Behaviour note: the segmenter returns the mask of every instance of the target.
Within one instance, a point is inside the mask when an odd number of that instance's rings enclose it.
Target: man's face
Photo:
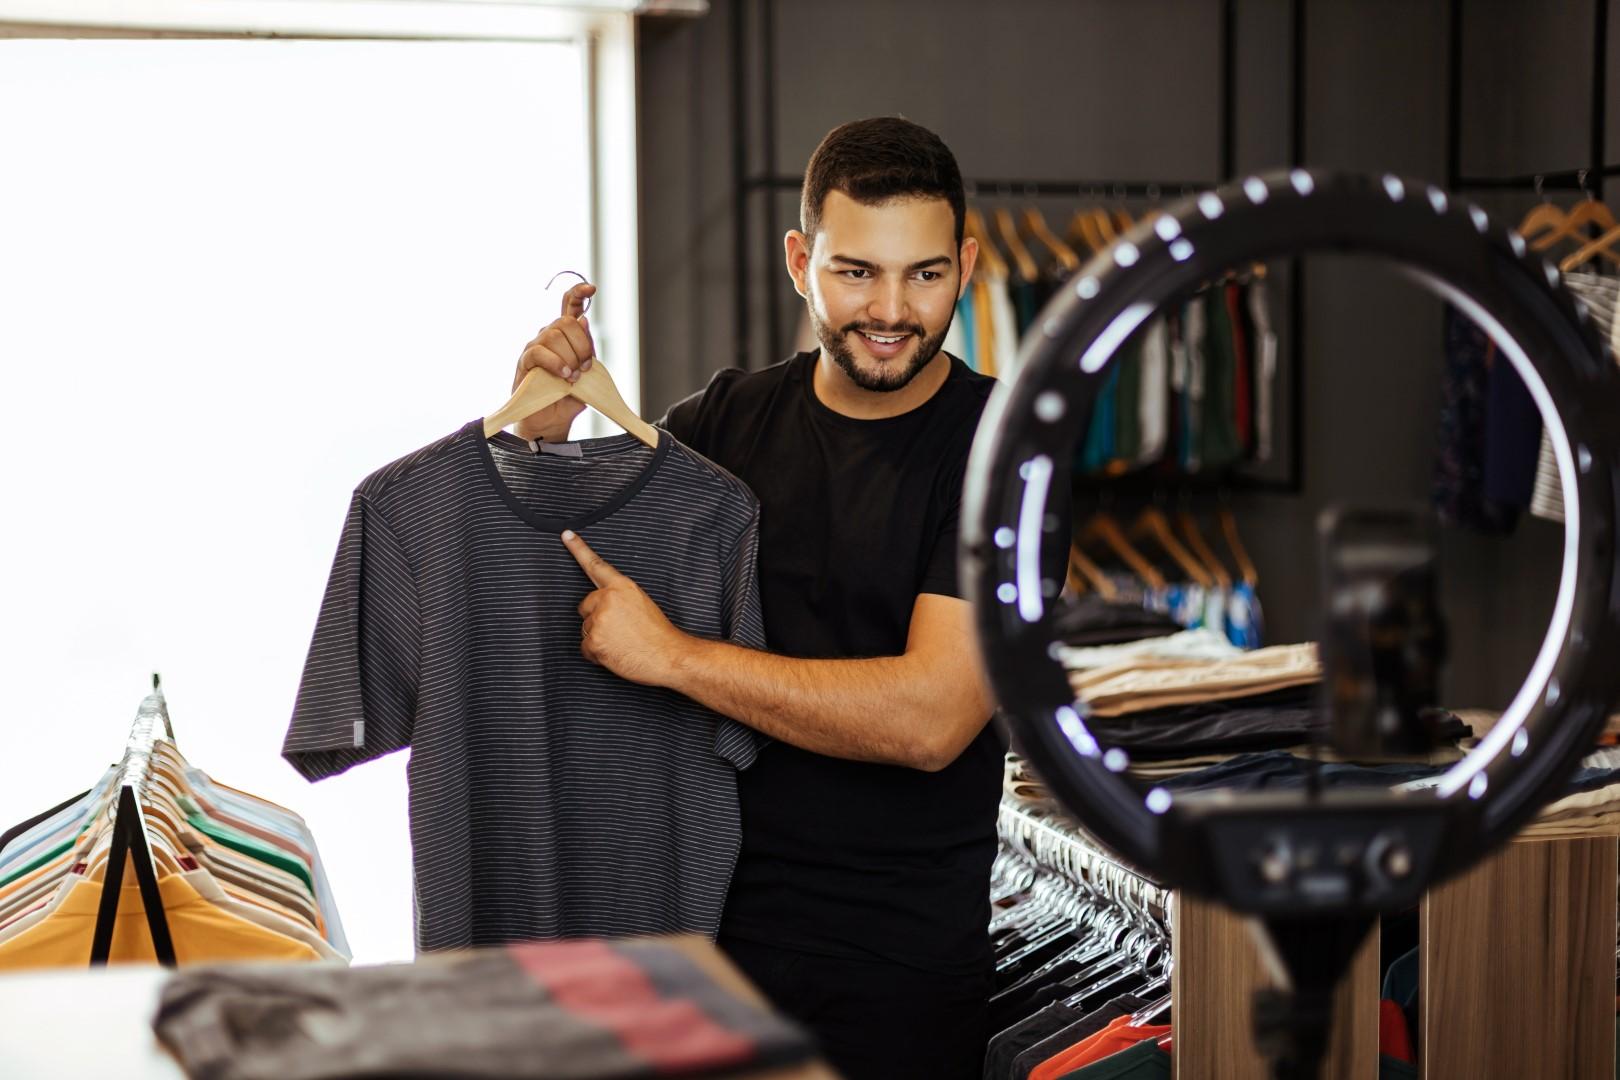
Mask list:
[[[941,198],[903,197],[878,205],[865,205],[835,190],[827,195],[814,245],[806,250],[802,233],[789,233],[787,245],[789,268],[807,301],[812,323],[822,349],[857,386],[870,391],[895,391],[905,386],[938,354],[951,323],[963,279],[962,259],[972,254],[956,249],[954,217],[949,203]]]

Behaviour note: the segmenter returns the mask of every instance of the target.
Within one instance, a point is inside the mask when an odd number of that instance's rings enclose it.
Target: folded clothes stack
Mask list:
[[[726,990],[687,953],[665,940],[537,942],[431,957],[413,964],[358,968],[241,966],[187,971],[166,982],[153,1027],[192,1080],[318,1080],[415,1076],[470,1080],[617,1080],[630,1077],[703,1077],[805,1061],[814,1050],[803,1030]]]

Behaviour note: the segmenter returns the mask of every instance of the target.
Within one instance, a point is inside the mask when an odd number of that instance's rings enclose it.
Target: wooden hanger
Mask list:
[[[1103,600],[1111,602],[1117,598],[1118,592],[1112,581],[1108,579],[1101,569],[1079,546],[1075,545],[1070,548],[1068,575],[1068,582],[1072,591],[1078,594],[1085,592],[1088,586],[1095,591]]]
[[[1620,255],[1616,251],[1614,245],[1620,241],[1620,226],[1616,226],[1583,246],[1560,262],[1560,269],[1565,272],[1573,271],[1594,258],[1602,258],[1620,265]]]
[[[1153,589],[1164,589],[1168,585],[1164,575],[1131,543],[1110,512],[1097,510],[1087,522],[1076,539],[1076,544],[1083,547],[1095,542],[1101,542],[1146,584]]]
[[[1129,213],[1122,208],[1117,208],[1114,212],[1114,218],[1113,223],[1118,234],[1122,234],[1130,230],[1135,223]]]
[[[1549,229],[1558,227],[1563,223],[1567,215],[1563,209],[1550,201],[1543,200],[1529,210],[1521,220],[1516,230],[1527,242]],[[1540,194],[1540,179],[1537,178],[1537,193]]]
[[[1604,202],[1589,198],[1572,209],[1560,223],[1531,244],[1531,249],[1538,252],[1547,250],[1565,240],[1573,240],[1578,243],[1583,243],[1585,238],[1580,231],[1587,225],[1595,225],[1604,230],[1611,230],[1620,225]]]
[[[657,429],[636,415],[625,402],[599,355],[573,384],[540,368],[531,368],[507,403],[484,420],[484,431],[486,438],[566,397],[574,397],[620,425],[630,434],[649,447],[656,447],[659,437]]]
[[[1218,557],[1202,535],[1196,516],[1189,511],[1182,511],[1177,519],[1182,537],[1186,540],[1188,547],[1212,576],[1217,586],[1224,590],[1230,589],[1232,582],[1231,577]]]
[[[1082,243],[1095,254],[1102,252],[1112,245],[1117,236],[1113,223],[1105,211],[1095,208],[1079,210],[1069,224],[1068,235],[1071,243]]]
[[[1027,282],[1034,282],[1040,279],[1039,267],[1018,234],[1011,211],[999,207],[993,214],[998,234],[1005,245],[1021,279]]]
[[[1130,539],[1152,539],[1175,562],[1190,581],[1207,588],[1214,584],[1214,579],[1210,574],[1177,539],[1166,516],[1155,507],[1149,506],[1141,511],[1127,534]]]
[[[1054,235],[1048,226],[1043,214],[1035,207],[1025,209],[1021,219],[1025,232],[1034,238],[1050,251],[1057,262],[1069,272],[1077,270],[1081,264],[1080,258],[1071,247]]]
[[[1228,549],[1239,572],[1239,579],[1253,588],[1258,585],[1258,573],[1239,535],[1235,517],[1229,509],[1221,509],[1217,516]]]
[[[1003,277],[1010,276],[1009,267],[991,238],[988,227],[982,214],[977,208],[971,208],[966,211],[964,219],[964,235],[975,239],[979,246],[979,260],[992,276]]]

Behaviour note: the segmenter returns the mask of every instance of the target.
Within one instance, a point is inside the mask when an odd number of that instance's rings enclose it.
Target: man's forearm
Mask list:
[[[938,715],[938,688],[921,687],[914,665],[905,657],[821,660],[784,657],[711,640],[693,639],[669,679],[670,688],[775,739],[814,752],[842,758],[934,770],[949,764],[961,747],[945,744],[950,728]]]

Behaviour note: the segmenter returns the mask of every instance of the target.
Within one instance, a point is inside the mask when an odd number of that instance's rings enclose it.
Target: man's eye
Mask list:
[[[871,273],[869,270],[862,268],[856,268],[847,270],[840,272],[845,276],[854,279],[863,279]]]
[[[923,282],[932,282],[938,280],[943,276],[940,272],[930,271],[920,271],[918,275]]]

